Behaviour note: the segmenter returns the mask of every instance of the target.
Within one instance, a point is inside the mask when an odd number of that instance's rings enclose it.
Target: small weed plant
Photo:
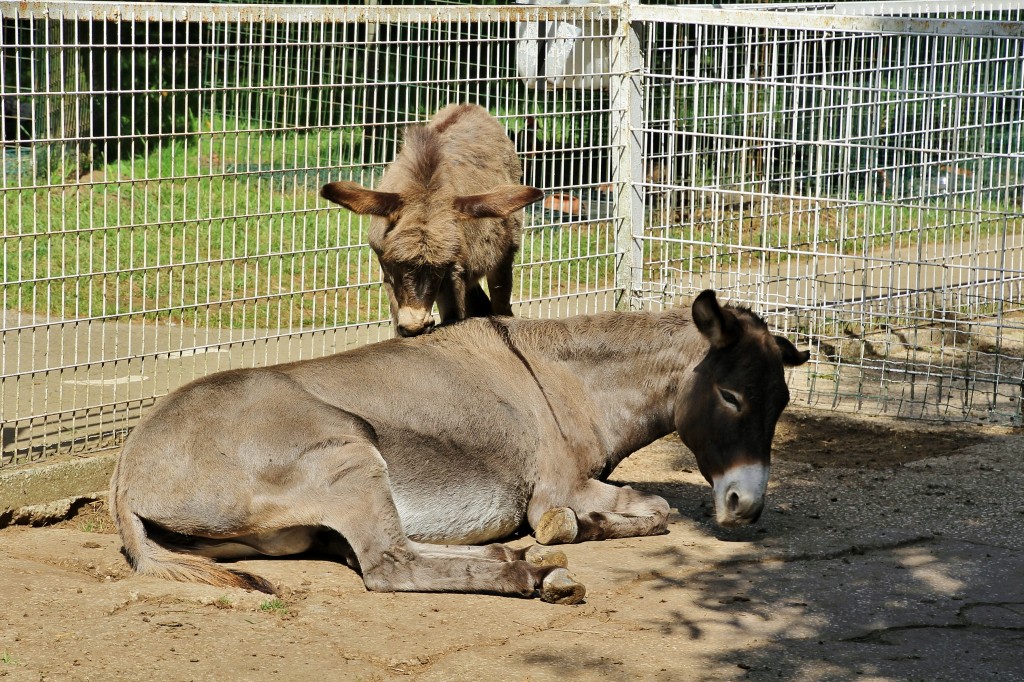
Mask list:
[[[278,614],[286,612],[286,605],[283,600],[276,598],[265,600],[259,606],[260,611],[267,613],[273,613]]]

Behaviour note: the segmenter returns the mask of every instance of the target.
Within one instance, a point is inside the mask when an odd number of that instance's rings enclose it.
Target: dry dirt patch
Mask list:
[[[854,418],[841,414],[795,409],[784,413],[777,427],[773,456],[783,461],[804,462],[816,467],[883,468],[898,466],[922,459],[943,456],[982,442],[1003,430],[999,429],[962,429],[950,426],[936,426],[903,422],[882,418],[872,419]]]

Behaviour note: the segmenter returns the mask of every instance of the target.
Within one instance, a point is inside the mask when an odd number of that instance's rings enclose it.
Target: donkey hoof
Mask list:
[[[575,513],[567,507],[549,509],[541,518],[535,530],[535,537],[537,542],[543,545],[573,543],[578,533],[578,523]]]
[[[586,588],[572,577],[565,568],[555,568],[543,578],[540,594],[542,600],[549,603],[572,605],[582,602],[586,594]]]
[[[568,560],[566,555],[562,550],[547,548],[540,545],[531,545],[525,552],[524,558],[531,566],[542,568],[566,568],[568,565]]]

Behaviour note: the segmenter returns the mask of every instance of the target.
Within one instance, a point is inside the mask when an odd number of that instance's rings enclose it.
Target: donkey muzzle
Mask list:
[[[716,515],[716,522],[723,527],[734,527],[752,524],[758,520],[764,508],[767,483],[770,469],[768,465],[758,464],[742,464],[731,468],[713,480],[713,485]]]
[[[396,328],[399,335],[403,337],[411,337],[426,333],[432,330],[435,324],[434,319],[429,309],[419,309],[404,307],[399,309]]]

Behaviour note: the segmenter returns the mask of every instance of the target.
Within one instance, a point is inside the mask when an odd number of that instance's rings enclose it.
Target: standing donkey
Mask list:
[[[379,259],[396,329],[400,336],[414,336],[433,329],[432,309],[436,301],[442,322],[492,314],[511,316],[512,265],[519,247],[523,207],[544,197],[540,190],[520,184],[523,170],[513,144],[500,123],[479,105],[460,104],[443,107],[427,125],[408,127],[402,150],[384,174],[375,192],[351,181],[329,183],[322,188],[322,196],[359,214],[373,216],[368,240]],[[483,292],[479,281],[486,276],[490,298]]]
[[[221,372],[188,384],[161,400],[130,435],[117,461],[110,493],[111,510],[130,563],[140,573],[182,580],[273,591],[264,579],[210,560],[297,553],[321,545],[359,570],[369,590],[490,592],[572,603],[582,600],[585,589],[566,572],[564,554],[536,546],[527,552],[500,545],[470,546],[505,539],[527,523],[543,545],[665,533],[670,505],[661,497],[598,480],[634,451],[675,430],[695,455],[701,472],[713,486],[717,521],[725,527],[753,523],[763,510],[774,427],[789,398],[783,370],[809,358],[747,309],[720,306],[713,292],[705,291],[687,308],[660,312],[611,312],[562,320],[476,318],[412,339],[394,339],[322,358],[269,367]]]

